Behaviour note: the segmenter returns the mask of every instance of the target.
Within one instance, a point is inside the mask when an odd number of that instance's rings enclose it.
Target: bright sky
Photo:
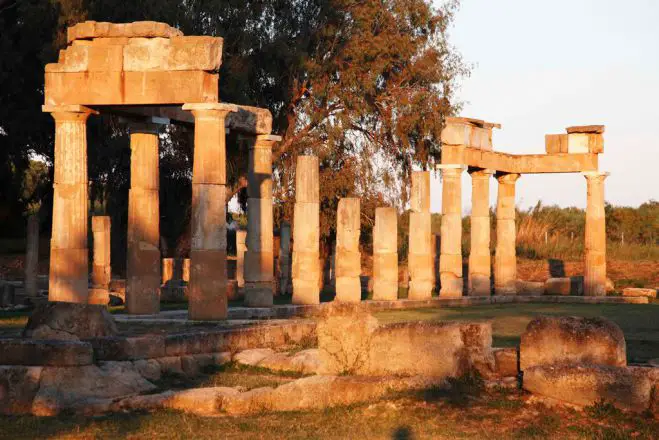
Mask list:
[[[464,79],[458,96],[465,104],[461,115],[501,123],[503,128],[494,132],[494,146],[496,150],[519,154],[544,153],[544,135],[548,133],[565,133],[565,127],[575,125],[606,124],[604,152],[600,157],[600,170],[612,173],[606,182],[606,200],[616,205],[636,206],[650,199],[659,200],[659,1],[655,0],[531,0],[463,0],[451,33],[451,41],[473,67],[471,78]],[[586,180],[581,174],[554,174],[550,175],[524,175],[517,183],[517,205],[526,209],[540,200],[545,204],[585,207]],[[437,177],[432,186],[432,211],[441,212],[441,186]],[[471,184],[468,174],[463,172],[463,207],[465,214],[469,211]],[[491,203],[496,204],[496,180],[491,181]]]

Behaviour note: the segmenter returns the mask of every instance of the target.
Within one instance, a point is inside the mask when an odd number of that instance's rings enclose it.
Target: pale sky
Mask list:
[[[461,115],[501,123],[503,127],[493,133],[494,150],[520,154],[544,153],[544,134],[565,132],[565,127],[575,125],[606,124],[604,152],[600,157],[600,170],[612,173],[606,181],[605,200],[616,205],[636,206],[650,199],[659,200],[659,0],[551,0],[463,0],[451,32],[451,42],[461,53],[465,61],[473,65],[471,77],[464,79],[457,97],[465,103]],[[540,200],[545,204],[585,207],[586,180],[581,174],[553,174],[549,175],[524,175],[517,183],[517,205],[526,209]],[[467,173],[463,173],[463,209],[466,214],[470,208],[471,181]],[[436,177],[432,187],[432,211],[441,212],[441,185]],[[496,204],[496,180],[491,181],[491,204]]]

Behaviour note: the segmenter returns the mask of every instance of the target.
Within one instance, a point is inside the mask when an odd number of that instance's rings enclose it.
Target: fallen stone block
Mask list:
[[[563,277],[561,278],[549,278],[545,283],[545,294],[550,295],[583,295],[583,277],[580,281],[577,277]]]
[[[93,402],[105,399],[117,399],[154,390],[155,386],[141,376],[131,362],[106,362],[99,366],[93,365],[78,367],[48,367],[44,368],[41,375],[40,386],[33,402],[32,413],[38,416],[54,416],[64,410],[78,406],[87,401]]]
[[[38,390],[40,378],[43,368],[39,367],[13,366],[0,366],[0,414],[10,415],[27,414],[31,413],[32,403]]]
[[[638,412],[642,412],[650,408],[653,388],[659,379],[659,369],[655,368],[631,367],[621,367],[583,364],[577,365],[534,366],[525,370],[523,380],[523,388],[529,392],[553,399],[557,401],[580,406],[589,406],[603,401],[614,405],[620,409]]]
[[[209,387],[207,388],[200,388],[177,391],[168,396],[162,403],[165,408],[173,409],[190,413],[209,416],[218,414],[220,405],[223,399],[232,397],[238,395],[239,391],[233,388],[225,387]]]
[[[160,363],[155,359],[142,359],[140,360],[133,361],[133,364],[136,370],[141,376],[150,381],[155,381],[160,380],[162,373]]]
[[[539,295],[543,295],[545,292],[545,283],[541,282],[526,281],[522,280],[516,280],[516,290],[518,295],[528,295],[532,296]]]
[[[622,292],[622,297],[638,297],[657,298],[657,290],[648,288],[625,288]]]
[[[254,366],[258,365],[262,361],[266,358],[274,355],[275,354],[274,350],[267,348],[256,348],[242,351],[238,353],[234,356],[234,361],[240,364]]]
[[[626,345],[623,331],[614,323],[602,318],[564,317],[537,317],[529,323],[525,332],[521,335],[520,350],[520,369],[524,371],[531,367],[539,365],[549,365],[563,363],[585,363],[597,365],[626,366]]]
[[[16,338],[12,339],[0,339],[0,365],[48,366],[76,366],[89,365],[93,363],[93,350],[91,344],[77,341],[41,340],[19,339]]]
[[[46,339],[77,340],[111,336],[115,336],[118,332],[114,319],[103,305],[80,304],[61,302],[49,302],[37,306],[30,317],[23,332],[24,337],[35,339]]]

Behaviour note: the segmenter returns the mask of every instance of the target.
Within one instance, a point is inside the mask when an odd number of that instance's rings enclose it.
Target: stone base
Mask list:
[[[373,300],[378,301],[394,301],[398,299],[398,285],[396,281],[378,280],[374,280],[373,285]]]
[[[318,281],[314,280],[310,281],[294,278],[292,282],[293,284],[293,292],[292,303],[302,305],[312,305],[320,303],[320,291]]]
[[[200,250],[191,250],[191,267],[190,282],[188,288],[188,298],[189,302],[188,313],[189,318],[195,320],[219,320],[227,318],[227,268],[226,251]]]
[[[432,280],[418,280],[412,279],[409,283],[408,295],[408,299],[431,299],[432,295],[433,286],[434,284]]]
[[[468,296],[491,296],[491,284],[490,277],[485,275],[471,274],[470,273],[468,285],[469,284]]]
[[[461,277],[457,277],[452,273],[441,273],[440,276],[441,289],[440,290],[440,297],[449,297],[454,298],[463,296],[463,280]]]
[[[243,302],[246,307],[271,307],[273,304],[273,291],[274,287],[273,282],[246,282],[244,289],[244,298]]]
[[[33,311],[23,332],[24,337],[35,339],[52,339],[75,340],[117,335],[117,329],[113,318],[103,306],[60,302],[50,302],[39,306]]]
[[[361,301],[361,282],[359,277],[339,277],[335,279],[336,287],[336,292],[335,301],[344,302],[357,303]]]

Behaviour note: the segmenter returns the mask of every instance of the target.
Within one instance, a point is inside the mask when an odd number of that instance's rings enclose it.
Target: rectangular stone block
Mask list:
[[[247,212],[248,218],[248,231],[246,241],[247,248],[251,251],[256,251],[273,252],[273,198],[264,199],[256,198],[248,198]]]
[[[419,213],[430,213],[430,175],[428,171],[417,171],[412,172],[411,179],[410,207],[411,211]]]
[[[355,252],[343,251],[338,249],[336,250],[335,267],[336,278],[345,277],[359,277],[361,273],[361,256],[360,252]]]
[[[86,304],[88,301],[88,249],[59,249],[51,247],[50,256],[49,284],[48,297],[49,301],[56,301]]]
[[[357,303],[361,301],[361,285],[359,277],[336,277],[336,295],[334,300],[338,302],[342,302]]]
[[[360,220],[360,200],[357,198],[341,198],[338,203],[337,214],[336,247],[336,251],[359,252]]]
[[[447,122],[444,128],[441,133],[441,140],[443,144],[454,145],[467,145],[471,137],[471,132],[472,128],[471,124],[465,123],[453,123]]]
[[[296,278],[294,277],[292,282],[293,284],[293,292],[292,303],[300,305],[312,305],[320,303],[320,290],[318,285],[318,281],[312,281]]]
[[[479,274],[469,274],[469,296],[491,296],[491,283],[490,276],[483,275]]]
[[[375,280],[384,280],[392,282],[396,285],[398,278],[398,253],[375,253],[373,256],[373,275]]]
[[[150,72],[73,72],[69,73],[49,72],[45,73],[45,105],[71,104],[90,105],[134,105],[181,104],[191,102],[218,102],[218,75],[203,71],[154,71]]]
[[[471,134],[469,142],[469,147],[488,151],[492,151],[491,136],[491,128],[472,127]]]
[[[398,298],[398,285],[396,281],[382,280],[375,279],[373,283],[373,301],[396,301]]]
[[[190,254],[191,258],[191,264],[190,283],[188,287],[188,294],[189,302],[188,313],[189,319],[198,320],[219,320],[226,319],[228,315],[227,292],[227,262],[225,250],[196,250],[192,249]]]
[[[545,145],[547,154],[559,154],[568,152],[568,145],[567,141],[568,135],[566,134],[546,134],[545,137]]]
[[[87,185],[77,184],[54,184],[53,207],[53,223],[54,227],[51,242],[51,248],[60,249],[78,249],[87,248],[87,220],[88,216],[87,209]]]
[[[261,251],[255,252],[247,250],[244,255],[244,282],[271,282],[274,278],[274,257],[273,252],[269,252]]]
[[[444,214],[441,219],[441,239],[440,244],[441,250],[441,254],[458,254],[461,252],[462,242],[462,219],[460,215],[450,214]]]
[[[454,274],[458,277],[462,277],[463,273],[462,266],[462,255],[442,254],[440,257],[439,267],[440,273],[449,272]]]
[[[43,367],[7,366],[0,366],[0,414],[10,415],[29,414],[32,412],[32,405],[34,398],[38,392],[40,379]]]
[[[434,281],[430,280],[419,280],[411,279],[409,283],[408,294],[408,299],[421,300],[426,300],[432,298],[432,291],[434,287]]]
[[[568,153],[575,154],[581,154],[589,152],[589,135],[584,133],[576,133],[567,135],[568,149]]]
[[[319,203],[319,161],[317,156],[297,156],[296,175],[296,190],[295,197],[296,203]]]
[[[169,54],[170,40],[166,38],[130,38],[127,45],[123,46],[123,70],[128,72],[141,71],[148,71],[167,70],[167,65]]]
[[[159,191],[150,189],[132,188],[129,191],[128,223],[127,238],[129,248],[133,247],[143,249],[158,249],[160,241],[159,220]]]
[[[194,154],[193,173],[192,180],[193,184],[211,184],[222,185],[226,184],[226,131],[224,125],[224,120],[219,113],[204,118],[203,114],[195,116],[194,146]]]
[[[317,282],[321,278],[321,274],[319,262],[319,256],[318,252],[302,252],[294,251],[292,258],[292,275],[293,279],[302,279]]]
[[[398,246],[397,239],[398,235],[397,224],[397,213],[395,208],[389,207],[380,207],[375,209],[375,225],[373,231],[373,249],[374,253],[394,253],[398,251]]]
[[[225,251],[227,246],[226,235],[226,187],[223,185],[201,184],[192,184],[192,205],[191,228],[192,232],[191,243],[191,248],[195,250],[206,250]]]
[[[319,242],[320,238],[319,231],[319,203],[304,203],[296,202],[294,208],[293,241],[294,251],[305,252],[319,252]]]
[[[440,274],[440,282],[441,286],[440,293],[440,297],[444,297],[455,298],[463,296],[463,289],[464,283],[462,278],[451,272],[444,272]]]
[[[36,340],[19,338],[9,338],[7,339],[0,339],[0,365],[46,366],[72,366],[89,365],[93,363],[93,354],[92,345],[86,342],[57,340]]]
[[[426,254],[430,255],[432,250],[431,235],[431,217],[429,212],[410,212],[409,217],[409,253],[414,254]]]
[[[159,249],[145,249],[137,247],[133,248],[128,247],[127,260],[126,299],[126,307],[129,314],[154,314],[159,312],[160,306],[160,288],[161,276],[160,271],[161,261]]]
[[[181,36],[171,38],[166,68],[168,70],[203,70],[210,71],[219,69],[221,62],[223,43],[223,39],[218,37],[204,36]]]
[[[411,280],[427,280],[432,282],[434,279],[433,275],[434,263],[431,254],[408,254],[408,269]]]

